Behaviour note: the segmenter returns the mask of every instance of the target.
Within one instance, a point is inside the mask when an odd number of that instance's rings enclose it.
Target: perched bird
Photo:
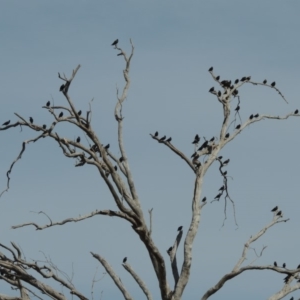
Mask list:
[[[274,266],[277,267],[277,263],[278,262],[274,261]]]
[[[82,111],[80,109],[78,112],[79,117],[82,113]]]
[[[247,79],[245,80],[250,81],[251,80],[251,76],[249,76],[245,78]]]
[[[297,267],[298,270],[300,267],[300,263]]]
[[[221,91],[218,91],[218,95],[220,98],[221,94]]]
[[[197,154],[197,152],[194,152],[191,157],[192,158],[196,156]]]
[[[223,166],[229,165],[228,164],[230,160],[231,159],[227,159],[227,160],[223,162]]]
[[[243,83],[246,79],[246,77],[242,77],[241,80]]]
[[[235,84],[238,84],[239,80],[240,79],[236,79],[235,82]]]
[[[294,113],[295,114],[299,114],[297,113],[299,112],[297,108]]]
[[[276,215],[277,216],[281,216],[282,212],[283,211],[279,211]]]
[[[227,133],[225,136],[226,139],[229,138],[230,134],[231,133]]]
[[[119,158],[119,162],[123,162],[124,160],[123,156],[122,156]]]
[[[235,129],[237,129],[237,130],[241,128],[241,125],[239,125],[241,124],[237,125]]]
[[[10,120],[7,121],[2,124],[2,126],[7,126],[8,124],[9,126]]]
[[[238,94],[238,90],[235,90],[233,93],[234,97],[235,96]]]
[[[124,54],[121,52],[116,55],[118,56],[122,56]]]
[[[29,118],[31,124],[33,124],[34,121],[32,117]]]
[[[171,246],[167,251],[167,253],[170,253],[172,251],[173,247]]]
[[[119,40],[117,39],[110,45],[112,46],[116,46],[118,44]]]
[[[196,135],[193,142],[191,143],[193,144],[197,144],[200,140],[200,138],[198,134],[196,134]]]
[[[290,300],[294,300],[294,297],[291,297]]]
[[[226,171],[221,174],[225,176],[227,175],[227,171]]]
[[[220,76],[217,76],[216,79],[218,82],[220,78]]]
[[[278,206],[274,207],[271,211],[272,212],[276,212],[278,210]]]
[[[62,111],[59,115],[59,119],[60,118],[63,116],[63,112]]]
[[[103,148],[107,150],[108,148],[109,150],[110,145],[111,144],[108,144]]]
[[[220,161],[223,157],[224,156],[219,156],[218,158]]]
[[[198,151],[200,151],[205,148],[207,147],[208,143],[208,141],[206,141],[199,147]]]
[[[115,171],[119,170],[118,169],[116,165],[114,167]]]
[[[285,284],[287,284],[291,277],[291,275],[287,275],[284,279]],[[293,298],[292,296],[291,300]]]
[[[45,124],[42,126],[44,130],[45,129],[46,129],[47,126]]]
[[[237,112],[240,110],[240,106],[239,105],[235,108],[235,112],[236,110]]]
[[[283,268],[286,268],[286,263],[283,263]]]
[[[79,143],[80,143],[81,138],[79,137],[77,137],[76,142]]]
[[[252,113],[249,118],[251,120],[252,120],[254,116],[253,115]]]
[[[49,100],[46,104],[47,108],[48,107],[50,106],[50,102]]]
[[[213,199],[219,200],[222,195],[222,193],[220,193]]]
[[[223,187],[222,185],[219,189],[219,191],[223,191],[225,188],[224,184]]]
[[[202,202],[205,202],[207,198],[205,196],[202,200]]]
[[[183,227],[184,226],[179,226],[177,230],[177,231],[181,231]]]
[[[60,87],[59,91],[63,91],[65,87],[65,84],[62,84]]]
[[[154,135],[156,137],[157,137],[159,133],[158,132],[157,130]]]
[[[158,140],[163,141],[166,139],[166,136],[164,136]]]
[[[171,142],[172,138],[170,137],[165,141],[167,142]]]
[[[272,85],[270,86],[275,87],[276,83],[275,81],[270,84]]]
[[[263,84],[266,84],[267,82],[266,78],[263,82]]]
[[[209,92],[213,93],[211,92],[214,92],[214,87],[211,87],[209,91]]]
[[[127,258],[126,256],[123,260],[123,263],[126,263],[127,259]]]
[[[212,137],[209,142],[213,142],[215,138],[216,137]]]
[[[213,67],[210,67],[208,71],[211,72],[213,71]]]
[[[255,117],[253,118],[258,118],[259,116],[259,114],[257,114],[253,116]]]

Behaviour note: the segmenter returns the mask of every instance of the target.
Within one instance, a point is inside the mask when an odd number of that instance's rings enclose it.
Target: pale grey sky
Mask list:
[[[250,75],[254,81],[274,80],[289,101],[288,106],[274,90],[246,85],[241,90],[241,116],[244,122],[251,113],[284,114],[299,108],[299,17],[300,3],[296,1],[106,1],[1,1],[0,18],[0,32],[1,44],[0,69],[1,83],[0,96],[2,107],[0,114],[1,124],[8,119],[15,120],[14,111],[27,118],[31,115],[38,124],[51,124],[52,118],[40,107],[53,97],[55,104],[66,104],[62,94],[58,91],[61,84],[56,72],[69,74],[78,64],[83,65],[69,91],[78,109],[87,110],[89,101],[94,98],[93,124],[102,142],[111,144],[111,151],[118,155],[116,129],[113,111],[116,100],[116,85],[123,87],[122,70],[125,64],[110,44],[118,37],[121,48],[130,51],[129,37],[136,46],[131,68],[132,84],[124,108],[125,123],[124,130],[126,148],[145,214],[149,208],[154,208],[153,238],[169,263],[166,251],[174,240],[177,227],[183,224],[185,233],[190,221],[194,175],[186,165],[166,148],[152,140],[149,135],[157,130],[163,135],[172,136],[174,145],[190,156],[193,152],[191,142],[196,133],[207,138],[218,135],[222,119],[222,111],[218,101],[207,91],[215,84],[207,71],[210,66],[223,78],[234,79]],[[29,221],[45,224],[46,218],[31,212],[45,211],[56,221],[86,213],[96,209],[115,209],[108,190],[91,167],[74,168],[74,161],[63,157],[60,148],[49,140],[45,139],[36,144],[31,144],[13,170],[10,190],[0,198],[0,238],[3,245],[13,241],[20,245],[28,258],[43,259],[41,250],[66,272],[71,274],[73,263],[77,287],[89,297],[92,277],[98,264],[88,252],[93,251],[106,257],[136,300],[143,297],[139,289],[120,264],[124,256],[147,283],[155,299],[159,298],[157,282],[146,251],[129,225],[115,218],[100,217],[39,232],[30,227],[11,231],[10,226]],[[229,190],[236,204],[239,227],[236,231],[230,206],[227,223],[222,229],[224,202],[208,204],[203,211],[199,232],[194,245],[192,275],[182,299],[199,299],[206,290],[217,282],[224,273],[230,271],[240,256],[244,242],[272,219],[271,209],[278,204],[290,221],[271,229],[255,246],[259,249],[264,245],[268,246],[258,264],[271,264],[275,260],[292,268],[300,263],[299,250],[300,242],[294,231],[300,227],[299,212],[299,118],[291,118],[286,121],[262,121],[249,127],[222,151],[221,155],[231,160],[226,170],[234,179],[229,181]],[[261,272],[254,271],[245,273],[229,282],[211,299],[265,299],[281,288],[284,277],[267,271]],[[35,136],[29,130],[16,128],[1,133],[0,188],[6,188],[6,171],[19,152],[22,141]],[[205,178],[203,194],[211,201],[223,183],[215,164]],[[103,290],[103,299],[121,299],[121,295],[107,275],[96,287],[95,294],[98,298]],[[76,137],[79,133],[68,127],[59,126],[58,130],[70,138]],[[11,292],[1,281],[0,291]],[[182,250],[178,251],[178,262],[182,262]],[[171,270],[168,266],[168,277],[172,286]],[[300,297],[300,292],[295,292],[295,298]]]

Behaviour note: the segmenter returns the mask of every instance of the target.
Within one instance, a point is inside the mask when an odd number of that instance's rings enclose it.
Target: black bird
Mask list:
[[[179,226],[177,230],[177,231],[181,231],[183,227],[184,226]]]
[[[46,104],[47,108],[48,107],[50,106],[50,102],[49,100]]]
[[[156,137],[157,137],[159,133],[158,132],[157,130],[154,135]]]
[[[59,119],[60,118],[63,116],[63,112],[62,111],[59,115]]]
[[[2,124],[2,126],[7,126],[8,124],[9,126],[10,120],[7,121]]]
[[[208,71],[211,72],[213,71],[213,67],[210,67]]]
[[[212,137],[209,142],[213,142],[215,138],[216,137]]]
[[[170,137],[165,141],[170,142],[171,142],[172,138]]]
[[[117,166],[114,166],[115,171],[119,170],[118,169]]]
[[[126,263],[127,259],[127,258],[126,256],[123,260],[123,263]]]
[[[291,297],[290,300],[294,300],[294,297]]]
[[[214,91],[214,87],[211,87],[209,91],[210,92],[212,93]]]
[[[208,141],[206,141],[199,147],[198,151],[200,151],[205,148],[207,147],[208,143]]]
[[[241,128],[241,125],[239,125],[241,124],[237,125],[235,129],[237,129],[237,130]]]
[[[225,176],[227,175],[227,171],[226,171],[221,174]]]
[[[231,133],[227,133],[225,136],[225,138],[229,138],[230,134]]]
[[[255,117],[253,118],[258,118],[259,116],[259,114],[257,114],[253,116]]]
[[[110,145],[111,144],[108,144],[103,148],[107,150],[108,148],[109,150]]]
[[[173,247],[172,246],[166,251],[169,253],[172,251]]]
[[[282,212],[283,211],[279,211],[276,215],[277,216],[281,216]]]
[[[235,84],[238,84],[239,80],[240,79],[236,79],[235,82]]]
[[[123,54],[121,51],[118,55],[117,53],[117,56],[122,56]]]
[[[218,95],[220,98],[221,94],[221,91],[218,91]]]
[[[80,139],[81,141],[80,137],[77,137],[76,142],[79,143],[80,143]]]
[[[220,78],[220,76],[217,76],[216,79],[218,82]]]
[[[266,84],[267,82],[266,78],[263,82],[263,84]]]
[[[33,124],[34,121],[32,117],[29,118],[31,124]]]
[[[197,156],[197,152],[194,152],[191,157],[191,158],[195,157],[196,154]]]
[[[205,202],[207,198],[205,196],[202,200],[202,202]]]
[[[82,113],[82,111],[80,109],[78,112],[79,117]]]
[[[62,84],[60,87],[59,91],[63,91],[65,87],[65,84]]]
[[[246,77],[242,77],[241,80],[243,83],[246,79]]]
[[[222,193],[220,193],[213,199],[219,200],[222,195]]]
[[[272,212],[276,212],[278,210],[278,206],[274,207],[271,211]]]
[[[123,156],[119,158],[119,162],[123,162],[124,160]]]
[[[250,81],[251,77],[252,76],[249,76],[245,78],[247,79],[245,80]]]
[[[221,83],[221,85],[223,85],[225,87],[230,87],[230,85],[231,81],[225,80],[224,79]]]
[[[252,120],[254,116],[253,115],[252,113],[249,118],[251,120]]]
[[[223,187],[222,185],[219,189],[219,191],[223,191],[225,188],[224,184]]]
[[[277,263],[278,262],[274,261],[274,266],[277,267]]]
[[[117,39],[110,45],[112,46],[116,46],[118,44],[119,40]]]
[[[295,110],[294,114],[298,114],[299,111],[297,110],[299,109]]]
[[[297,267],[298,270],[300,267],[300,263]]]
[[[237,112],[240,110],[240,106],[239,105],[235,108],[235,112],[236,110]]]
[[[284,279],[285,284],[287,284],[291,277],[291,275],[287,275]],[[294,297],[290,298],[293,299],[293,298]]]
[[[233,93],[234,97],[235,96],[238,94],[238,90],[235,90]]]
[[[224,156],[219,156],[218,158],[220,161],[223,157]]]
[[[45,129],[46,129],[47,126],[45,124],[42,126],[44,130]]]
[[[283,263],[283,268],[286,268],[286,263]]]
[[[227,159],[227,160],[223,162],[223,166],[229,165],[228,164],[230,160],[231,159]]]
[[[193,142],[191,143],[193,144],[197,144],[200,140],[200,138],[198,134],[196,134],[196,135]]]
[[[275,81],[270,84],[272,85],[270,86],[275,87],[276,83]]]
[[[166,136],[164,136],[158,140],[163,141],[166,139]]]

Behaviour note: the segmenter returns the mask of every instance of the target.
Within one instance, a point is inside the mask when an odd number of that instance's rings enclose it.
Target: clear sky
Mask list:
[[[215,83],[207,71],[210,66],[224,79],[234,79],[252,75],[252,81],[274,80],[289,102],[288,106],[274,90],[245,84],[241,90],[241,117],[244,123],[252,113],[280,115],[299,109],[299,60],[300,38],[299,1],[176,1],[86,1],[82,0],[22,1],[1,1],[0,18],[0,37],[1,41],[0,70],[1,83],[0,96],[1,105],[0,116],[1,124],[7,120],[16,121],[15,111],[26,118],[33,117],[37,124],[50,124],[53,118],[41,107],[49,100],[62,105],[66,103],[59,89],[61,83],[56,72],[69,74],[78,64],[82,66],[69,92],[77,108],[87,111],[89,101],[93,98],[93,125],[103,144],[110,143],[112,152],[119,156],[113,111],[116,101],[116,86],[123,87],[122,70],[125,62],[110,45],[118,37],[121,48],[130,52],[129,37],[133,40],[135,51],[131,68],[132,85],[124,105],[124,132],[126,149],[146,218],[148,209],[153,208],[153,237],[167,262],[169,283],[173,285],[167,250],[173,243],[178,225],[183,225],[185,234],[190,221],[194,176],[189,168],[165,147],[151,139],[149,134],[158,130],[161,135],[172,136],[174,145],[188,155],[193,153],[192,140],[196,133],[207,138],[218,136],[222,118],[222,109],[215,97],[207,92]],[[146,251],[128,224],[115,218],[101,216],[78,223],[37,231],[30,227],[11,231],[10,226],[29,221],[45,224],[48,219],[33,212],[44,211],[56,221],[86,213],[96,209],[115,209],[111,196],[95,170],[88,166],[74,169],[74,161],[63,156],[58,146],[52,141],[45,139],[29,146],[13,170],[10,190],[0,198],[0,243],[7,244],[12,240],[21,246],[28,259],[44,259],[43,253],[64,271],[71,275],[73,266],[77,288],[90,298],[91,281],[99,264],[90,255],[90,251],[101,254],[109,261],[135,299],[142,299],[142,293],[121,265],[124,256],[149,287],[155,299],[159,298],[157,282]],[[235,226],[230,205],[226,224],[222,228],[224,201],[208,203],[203,211],[199,231],[194,245],[192,274],[183,299],[198,299],[226,273],[230,271],[240,256],[244,242],[272,219],[270,211],[276,204],[280,206],[289,222],[275,226],[254,245],[258,252],[264,244],[268,246],[263,255],[255,264],[262,265],[286,262],[288,267],[294,268],[300,263],[298,229],[300,225],[299,181],[300,119],[292,118],[286,121],[262,121],[249,127],[221,152],[224,158],[231,158],[228,167],[230,193],[235,202],[239,228]],[[264,299],[281,289],[284,276],[267,271],[250,271],[230,281],[212,299]],[[34,133],[16,128],[1,133],[0,188],[6,187],[6,171],[19,152],[22,141],[34,137]],[[207,174],[204,184],[203,196],[213,199],[222,183],[216,163]],[[103,290],[102,299],[121,299],[121,294],[106,275],[95,287],[95,300]],[[70,139],[80,134],[72,128],[59,125],[56,130]],[[11,293],[10,289],[0,281],[1,292]],[[182,264],[182,250],[179,249],[177,261]],[[248,263],[254,259],[254,253],[250,251]],[[99,278],[104,271],[101,265],[98,270]],[[300,297],[300,292],[294,292],[294,298]]]

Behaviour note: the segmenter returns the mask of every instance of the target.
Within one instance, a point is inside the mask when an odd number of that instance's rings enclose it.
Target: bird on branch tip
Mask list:
[[[274,266],[277,267],[277,263],[278,262],[274,261]]]
[[[59,115],[59,119],[60,118],[63,116],[63,112],[62,111]]]
[[[299,114],[297,113],[299,112],[297,108],[294,113],[295,114]]]
[[[220,193],[213,199],[219,200],[222,195],[222,193]]]
[[[33,124],[34,121],[32,117],[29,118],[31,124]]]
[[[205,196],[202,200],[202,202],[206,202],[206,198],[207,199]]]
[[[119,40],[117,39],[110,45],[112,46],[116,46],[118,44]]]
[[[50,106],[50,102],[49,100],[46,104],[47,108],[48,107]]]
[[[227,159],[227,160],[223,162],[222,166],[225,166],[229,163],[230,159]]]
[[[254,116],[253,115],[252,113],[249,118],[251,120],[252,120]]]
[[[241,80],[243,83],[246,79],[246,77],[242,77]]]
[[[196,135],[193,142],[191,143],[193,144],[197,144],[200,140],[200,138],[198,134],[196,134]]]
[[[281,218],[282,215],[282,211],[279,211],[276,215],[276,216],[280,216]]]
[[[7,126],[8,124],[9,126],[10,120],[7,121],[2,124],[2,126]]]
[[[270,84],[272,85],[270,86],[275,87],[276,83],[275,81]]]
[[[211,87],[209,91],[210,93],[214,92],[214,87]]]
[[[164,136],[158,140],[163,141],[166,139],[166,136]]]
[[[62,92],[64,89],[65,88],[65,84],[62,84],[60,87],[59,91]]]
[[[208,71],[211,72],[213,71],[213,67],[210,67]]]
[[[157,137],[159,133],[158,132],[157,130],[154,135],[156,137]]]
[[[123,260],[123,263],[126,263],[127,259],[127,258],[126,256]]]
[[[80,116],[82,113],[82,111],[80,109],[77,114]]]
[[[167,142],[171,142],[172,140],[172,138],[170,137],[165,141]]]
[[[263,82],[263,84],[266,84],[267,82],[266,78]]]
[[[253,118],[258,118],[259,116],[259,114],[257,114],[253,116],[255,117]]]
[[[212,137],[209,142],[213,142],[215,139],[215,137]]]
[[[274,207],[271,211],[272,212],[276,212],[278,210],[278,206]]]
[[[80,143],[81,138],[79,137],[77,137],[76,142],[79,143]]]
[[[103,148],[107,150],[108,148],[109,150],[110,145],[111,144],[108,144]]]
[[[220,78],[220,76],[217,76],[216,79],[218,82]]]
[[[223,191],[225,188],[224,184],[223,187],[222,185],[219,189],[219,191]]]
[[[283,268],[286,268],[286,263],[283,263]]]
[[[177,231],[181,231],[183,227],[184,226],[179,226],[177,230]]]

